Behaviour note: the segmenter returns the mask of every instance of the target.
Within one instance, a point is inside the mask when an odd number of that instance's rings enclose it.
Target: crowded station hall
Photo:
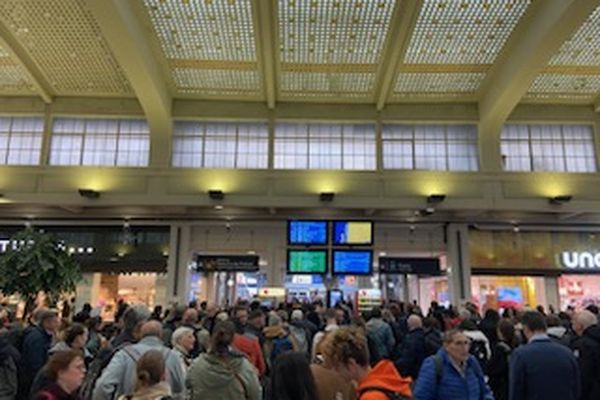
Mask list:
[[[600,400],[600,0],[0,0],[0,400]]]

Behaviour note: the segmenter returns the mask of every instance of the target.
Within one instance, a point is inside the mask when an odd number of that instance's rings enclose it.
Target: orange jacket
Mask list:
[[[405,378],[400,375],[392,362],[388,360],[382,360],[377,364],[359,384],[357,392],[360,396],[364,389],[371,387],[377,387],[384,388],[409,398],[413,398],[410,386],[412,380],[409,378]],[[364,393],[358,400],[388,400],[388,397],[383,392],[372,390]]]
[[[235,334],[234,339],[232,344],[236,349],[245,354],[251,363],[257,368],[260,377],[262,377],[265,373],[266,367],[264,359],[260,345],[258,339],[251,338],[240,334]]]

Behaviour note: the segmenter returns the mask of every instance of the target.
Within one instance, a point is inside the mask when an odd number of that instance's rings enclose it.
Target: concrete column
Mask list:
[[[449,284],[450,297],[451,303],[457,306],[467,300],[470,300],[472,295],[471,288],[471,273],[470,258],[468,240],[468,226],[464,224],[450,224],[447,228],[447,257],[448,267],[447,272]]]
[[[187,301],[187,292],[190,282],[190,272],[188,268],[192,256],[190,247],[191,243],[191,227],[176,224],[171,226],[170,247],[170,254],[168,262],[167,277],[167,300],[170,302],[178,302],[184,305]]]
[[[547,310],[550,305],[554,306],[555,310],[560,310],[561,308],[559,292],[558,281],[558,277],[544,277],[544,284],[546,304],[544,305]]]
[[[495,123],[480,123],[478,126],[478,141],[479,149],[480,171],[485,172],[499,172],[503,170],[500,143],[501,132],[503,125]]]

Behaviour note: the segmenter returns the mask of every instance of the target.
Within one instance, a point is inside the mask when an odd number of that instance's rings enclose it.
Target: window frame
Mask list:
[[[2,160],[0,160],[0,166],[23,166],[27,167],[36,166],[41,166],[42,162],[45,136],[45,125],[44,116],[37,114],[0,114],[0,118],[10,119],[10,123],[8,131],[2,133],[6,133],[7,137],[5,152],[6,152]],[[35,135],[39,134],[40,145],[39,149],[20,149],[11,148],[11,144],[13,137],[17,137],[23,133],[31,134]],[[41,121],[41,132],[15,132],[13,130],[15,119],[23,120],[24,119],[31,119]],[[39,151],[37,158],[34,162],[28,163],[10,163],[9,161],[11,157],[11,152],[22,151],[24,150],[31,151]]]

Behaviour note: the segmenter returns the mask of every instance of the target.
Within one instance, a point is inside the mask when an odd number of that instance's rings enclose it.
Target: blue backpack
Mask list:
[[[288,335],[284,337],[280,337],[274,338],[272,344],[272,348],[270,356],[271,365],[274,365],[276,358],[281,354],[285,353],[289,351],[294,351],[294,346]]]

